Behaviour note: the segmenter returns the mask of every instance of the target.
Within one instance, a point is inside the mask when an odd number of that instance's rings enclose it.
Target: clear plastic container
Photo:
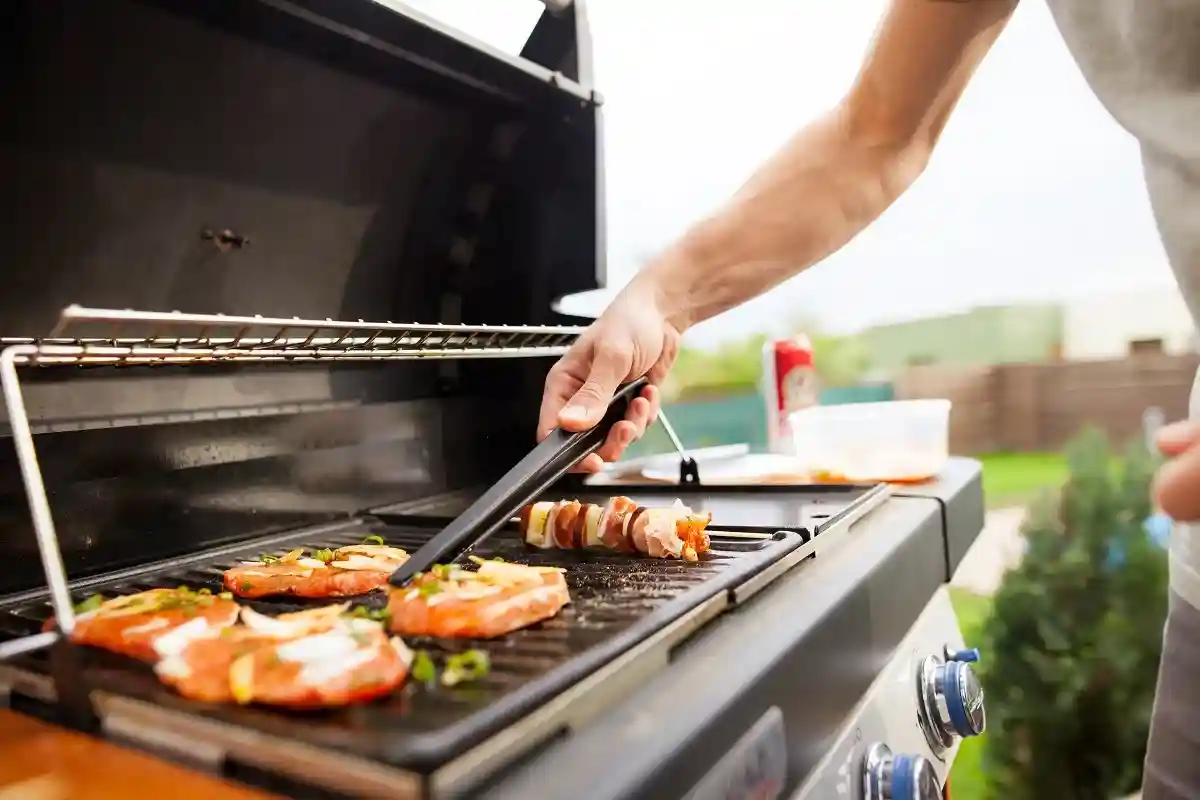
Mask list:
[[[868,482],[872,481],[917,482],[929,479],[939,473],[948,459],[950,401],[945,399],[916,400],[812,407],[793,413],[789,418],[796,459],[818,481]]]

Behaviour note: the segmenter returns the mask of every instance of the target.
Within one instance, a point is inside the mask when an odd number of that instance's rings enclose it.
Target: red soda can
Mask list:
[[[769,450],[775,453],[790,454],[795,451],[787,418],[791,413],[818,404],[818,389],[814,365],[813,347],[808,337],[801,334],[785,339],[768,340],[763,347],[763,392],[766,406],[767,440]]]

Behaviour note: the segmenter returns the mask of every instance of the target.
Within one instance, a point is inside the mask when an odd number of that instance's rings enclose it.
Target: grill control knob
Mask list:
[[[959,652],[947,651],[945,661],[934,655],[923,660],[918,676],[919,718],[925,737],[935,753],[940,754],[950,747],[957,737],[970,737],[980,735],[986,729],[986,716],[983,687],[969,662],[979,661],[979,650],[972,649]]]
[[[885,744],[877,743],[870,747],[865,757],[863,767],[863,800],[940,800],[942,796],[942,787],[931,763],[921,755],[893,754]]]
[[[978,648],[965,649],[961,651],[952,651],[949,647],[945,647],[945,661],[954,661],[966,663],[974,663],[980,661],[980,652]]]

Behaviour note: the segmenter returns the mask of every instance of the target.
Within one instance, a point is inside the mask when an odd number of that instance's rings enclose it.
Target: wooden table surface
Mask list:
[[[150,756],[52,725],[6,710],[0,710],[0,800],[268,800],[274,796],[181,768]]]

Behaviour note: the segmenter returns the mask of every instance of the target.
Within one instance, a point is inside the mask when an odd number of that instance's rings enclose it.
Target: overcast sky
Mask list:
[[[850,330],[882,322],[1011,301],[1058,299],[1072,294],[1170,280],[1144,190],[1135,141],[1111,120],[1083,82],[1042,1],[1027,0],[979,71],[944,134],[928,171],[884,217],[841,252],[769,294],[689,333],[693,344],[711,344],[815,313],[831,329]],[[604,94],[610,286],[626,283],[643,260],[729,196],[753,170],[802,125],[836,102],[850,83],[884,7],[884,0],[749,0],[739,4],[685,0],[592,0],[587,6],[593,29],[597,88]],[[512,53],[518,50],[542,7],[536,0],[413,0],[408,4]]]

